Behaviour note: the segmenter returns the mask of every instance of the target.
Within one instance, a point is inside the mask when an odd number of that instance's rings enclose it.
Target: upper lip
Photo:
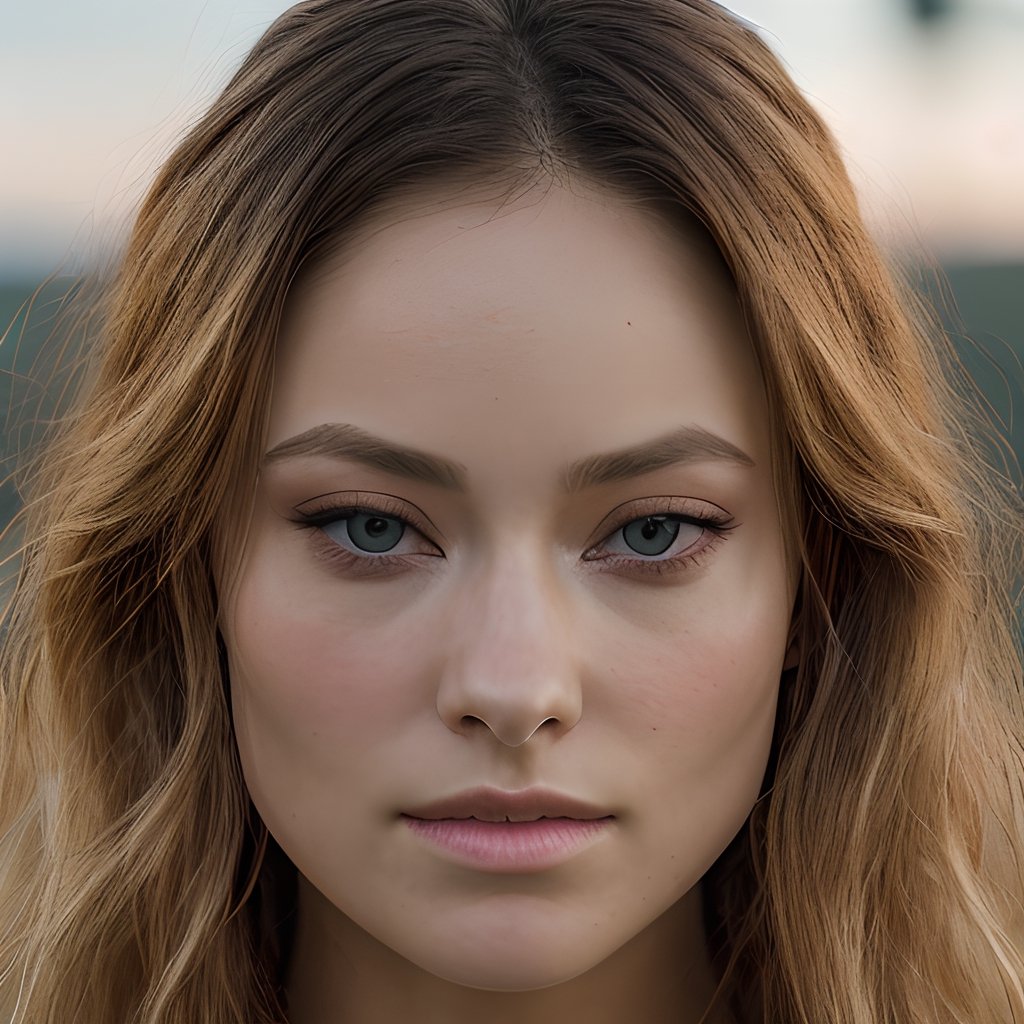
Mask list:
[[[471,818],[487,821],[528,821],[544,818],[560,817],[589,820],[613,816],[607,811],[577,798],[556,791],[540,788],[510,791],[489,787],[479,787],[412,808],[404,812],[408,816],[422,819]]]

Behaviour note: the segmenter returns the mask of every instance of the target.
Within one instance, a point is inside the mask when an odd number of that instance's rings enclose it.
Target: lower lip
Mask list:
[[[474,819],[448,819],[428,820],[402,815],[404,821],[413,832],[443,850],[459,863],[485,871],[522,873],[542,871],[564,862],[606,834],[613,819],[609,817],[590,820],[563,818],[545,818],[523,822],[491,822]]]

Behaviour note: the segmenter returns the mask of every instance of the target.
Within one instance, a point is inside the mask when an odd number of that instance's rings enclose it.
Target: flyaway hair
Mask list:
[[[597,183],[625,200],[703,225],[733,277],[763,372],[772,415],[774,470],[802,568],[799,607],[801,665],[784,676],[768,773],[749,821],[707,874],[706,935],[723,975],[719,994],[745,1024],[1024,1024],[1024,689],[1014,595],[1022,562],[1022,503],[1009,475],[992,467],[982,420],[943,338],[869,239],[832,136],[753,29],[709,0],[308,0],[277,19],[158,172],[101,301],[79,324],[88,365],[24,480],[16,588],[4,614],[0,682],[0,1018],[13,1024],[254,1024],[287,1020],[281,972],[293,871],[250,805],[234,744],[211,569],[217,512],[250,492],[261,451],[280,313],[295,275],[353,241],[370,214],[429,185],[492,187],[498,196],[539,181]]]

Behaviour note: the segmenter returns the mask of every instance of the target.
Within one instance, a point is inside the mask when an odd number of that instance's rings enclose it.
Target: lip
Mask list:
[[[593,820],[615,816],[607,810],[577,798],[552,790],[537,787],[516,791],[508,791],[486,786],[471,789],[404,811],[405,816],[427,820],[475,818],[480,821],[499,822],[519,822],[534,821],[541,818],[568,818],[580,820]]]
[[[609,832],[616,816],[594,805],[562,793],[536,788],[514,792],[481,787],[410,809],[401,816],[407,827],[455,863],[486,872],[534,873],[552,868],[574,856]]]

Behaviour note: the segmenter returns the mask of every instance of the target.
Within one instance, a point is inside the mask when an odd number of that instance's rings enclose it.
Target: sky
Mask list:
[[[876,234],[898,246],[907,239],[937,254],[983,259],[1024,258],[1024,15],[1024,0],[946,0],[960,7],[941,29],[925,32],[908,17],[911,0],[736,0],[726,5],[756,26],[836,133]],[[156,167],[190,123],[201,113],[266,26],[290,4],[258,0],[50,0],[46,3],[0,0],[0,132],[6,141],[0,165],[0,277],[29,276],[63,267],[73,273],[115,240],[124,229]]]

